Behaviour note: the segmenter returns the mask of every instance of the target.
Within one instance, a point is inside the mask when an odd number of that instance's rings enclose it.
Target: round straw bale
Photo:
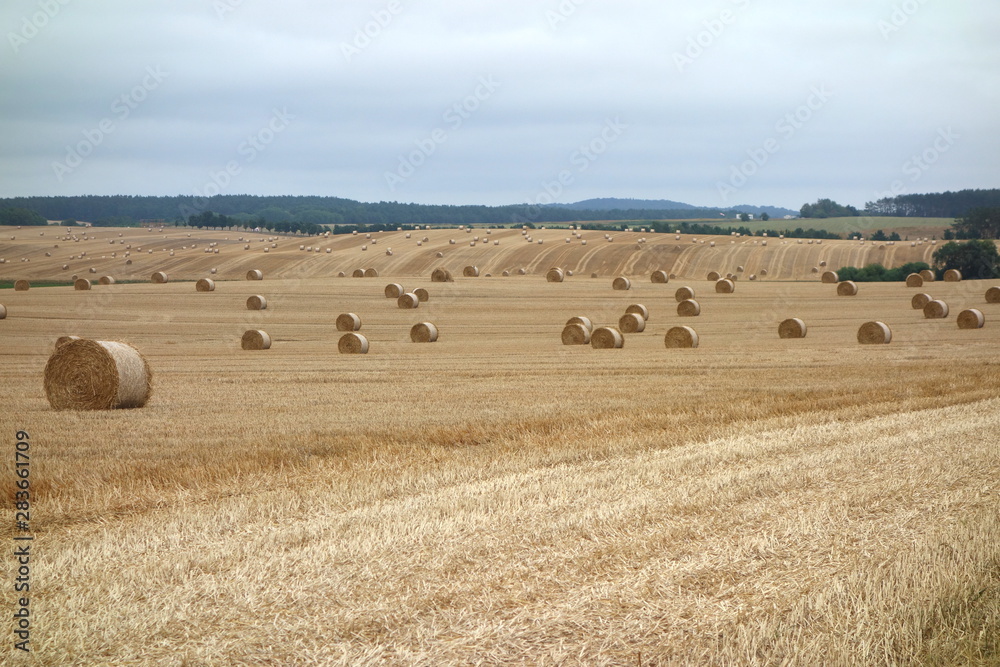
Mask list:
[[[478,277],[480,273],[479,268],[471,265],[464,267],[463,272],[463,277]]]
[[[699,337],[695,330],[687,326],[677,326],[670,329],[666,332],[664,340],[665,347],[670,348],[697,348],[699,344]]]
[[[857,337],[859,343],[864,344],[887,344],[891,342],[892,336],[891,329],[884,323],[880,321],[870,321],[862,325],[859,329]]]
[[[263,310],[267,308],[267,303],[266,298],[262,295],[251,295],[246,302],[246,308],[249,310]]]
[[[336,329],[339,331],[344,331],[351,332],[360,330],[362,325],[360,317],[354,313],[341,313],[336,320]]]
[[[802,338],[806,337],[807,331],[807,327],[803,320],[796,318],[789,318],[780,323],[779,328],[779,337],[782,339],[787,339]]]
[[[649,316],[648,308],[642,304],[630,304],[626,309],[625,313],[636,313],[640,315],[643,320],[648,320]]]
[[[98,273],[97,272],[96,268],[92,267],[88,269],[89,273],[94,274]]]
[[[561,336],[562,343],[565,345],[586,345],[591,343],[591,330],[581,323],[574,322],[572,323],[567,323],[563,329]]]
[[[937,319],[946,318],[949,313],[949,306],[943,301],[934,299],[928,302],[923,309],[924,317],[927,319]]]
[[[832,284],[840,282],[837,272],[833,271],[825,271],[821,277],[821,282],[825,284]]]
[[[699,316],[701,311],[699,303],[693,299],[685,299],[687,300],[680,301],[677,306],[677,313],[679,316],[688,317]]]
[[[262,270],[254,269],[247,272],[246,276],[246,280],[253,281],[258,281],[263,279],[263,275]]]
[[[339,339],[338,346],[339,352],[343,354],[366,354],[369,350],[369,341],[364,335],[352,332],[346,333]]]
[[[443,252],[437,252],[436,255],[437,258],[443,258],[444,256]]]
[[[431,281],[436,283],[453,282],[452,274],[445,268],[440,267],[433,270],[431,277]]]
[[[918,273],[910,273],[906,278],[906,286],[918,288],[923,286],[924,280],[922,276]]]
[[[411,341],[415,343],[430,343],[438,341],[438,329],[432,322],[422,322],[416,324],[411,327],[410,332]]]
[[[15,291],[26,291],[30,289],[30,285],[29,281],[24,279],[20,279],[15,281],[14,288]]]
[[[57,348],[65,344],[76,340],[80,340],[81,338],[77,336],[71,335],[65,335],[58,338],[55,343],[55,347]]]
[[[923,293],[918,293],[912,297],[911,302],[911,308],[915,310],[922,310],[926,304],[933,300],[929,294]]]
[[[352,273],[352,277],[357,278],[364,278],[365,274],[364,270],[359,268],[360,269],[355,269]]]
[[[838,296],[854,296],[858,294],[858,287],[856,283],[852,281],[843,281],[837,284],[837,292]]]
[[[944,272],[943,279],[946,282],[960,282],[962,279],[962,275],[960,271],[956,269],[950,269]]]
[[[100,285],[110,285],[115,284],[115,279],[111,276],[103,276],[98,281]]]
[[[78,291],[84,291],[91,290],[92,284],[90,280],[83,278],[78,278],[74,283],[74,289]]]
[[[390,283],[384,288],[384,292],[385,298],[399,298],[405,291],[401,285],[396,283]]]
[[[168,275],[164,272],[160,271],[155,273],[151,275],[151,282],[159,284],[163,284],[168,282]]]
[[[592,332],[594,328],[592,321],[588,317],[584,316],[576,316],[571,318],[567,321],[565,327],[574,324],[579,324],[585,327],[589,331],[587,332]]]
[[[686,286],[684,286],[677,289],[675,293],[675,301],[680,302],[687,300],[694,299],[695,297],[695,292],[693,288]]]
[[[52,409],[97,410],[143,407],[148,401],[152,391],[152,378],[149,366],[142,354],[132,346],[122,342],[79,339],[58,345],[46,364],[44,372],[44,389]]]
[[[983,313],[977,309],[967,309],[960,312],[957,319],[957,324],[960,329],[975,329],[982,328],[986,322]]]
[[[707,280],[712,281],[716,281],[720,280],[721,276],[720,272],[714,271],[710,271],[707,276]]]
[[[624,337],[620,331],[612,327],[602,327],[594,330],[591,336],[591,344],[594,349],[619,349],[624,347]]]
[[[504,270],[501,275],[503,276],[501,277],[509,277],[510,275],[510,271],[508,270]]]
[[[989,288],[985,294],[985,299],[987,303],[1000,303],[1000,287],[993,286]]]
[[[414,293],[403,293],[397,299],[397,306],[401,309],[413,309],[419,307],[419,298]]]
[[[248,330],[242,335],[241,346],[243,350],[265,350],[270,348],[271,344],[270,336],[265,332],[261,330]]]
[[[716,282],[715,287],[716,293],[729,294],[735,292],[735,284],[733,280],[729,279],[724,279]]]
[[[0,304],[0,320],[5,319],[7,316],[7,311],[6,307],[2,304]]]
[[[825,267],[827,266],[827,262],[824,260],[819,262],[819,266],[821,267]],[[834,281],[832,282],[836,282],[838,281]]]
[[[429,301],[429,292],[424,288],[418,288],[412,291],[417,296],[419,301],[423,303]]]
[[[651,283],[663,284],[668,283],[669,278],[667,272],[662,270],[658,270],[651,273]]]
[[[553,267],[546,274],[546,278],[547,282],[553,282],[560,283],[564,281],[565,277],[565,272],[561,268],[557,268]]]
[[[198,280],[196,284],[196,291],[201,292],[211,292],[215,290],[216,285],[214,279],[204,278]]]
[[[919,274],[925,282],[935,282],[935,275],[933,271],[929,269],[926,269],[919,272]]]
[[[521,268],[519,269],[518,270],[518,275],[526,275],[527,273],[526,269],[525,268]]]
[[[619,330],[623,333],[641,333],[645,328],[646,321],[640,313],[628,312],[619,319]]]
[[[379,272],[374,268],[369,268],[364,270],[364,277],[368,278],[372,278],[379,277]]]
[[[614,290],[623,291],[630,290],[631,286],[631,282],[628,278],[620,276],[614,279],[612,286]]]
[[[763,277],[767,276],[768,273],[766,269],[760,269],[759,275]]]

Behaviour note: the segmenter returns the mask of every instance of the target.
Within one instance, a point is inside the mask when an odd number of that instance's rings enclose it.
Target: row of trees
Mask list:
[[[1000,278],[1000,256],[995,242],[986,240],[970,240],[963,243],[952,241],[938,248],[932,255],[934,269],[938,278],[942,278],[945,271],[952,269],[960,270],[964,279],[993,279]],[[877,263],[859,267],[840,267],[837,271],[839,279],[860,282],[904,281],[909,274],[931,268],[928,264],[921,262],[912,262],[890,270]]]
[[[807,218],[855,217],[860,215],[859,210],[852,206],[843,206],[830,199],[820,199],[812,204],[804,204],[800,210],[800,217]]]
[[[43,226],[48,224],[46,218],[34,211],[28,209],[16,207],[10,207],[6,208],[0,208],[0,225],[7,226]]]
[[[971,209],[1000,206],[1000,189],[968,189],[954,192],[919,194],[909,194],[883,198],[873,202],[866,202],[864,214],[874,216],[922,217],[935,217],[958,218],[967,214]]]

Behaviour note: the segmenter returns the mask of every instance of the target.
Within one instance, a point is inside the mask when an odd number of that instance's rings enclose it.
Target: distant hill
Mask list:
[[[552,204],[551,207],[573,210],[600,211],[627,211],[631,210],[672,211],[686,210],[691,211],[703,211],[706,217],[711,217],[722,212],[732,212],[749,213],[758,216],[765,211],[771,217],[782,218],[787,215],[798,216],[798,211],[781,207],[769,206],[740,205],[722,208],[714,207],[702,207],[666,199],[658,200],[623,198],[594,198],[573,203],[563,204]]]

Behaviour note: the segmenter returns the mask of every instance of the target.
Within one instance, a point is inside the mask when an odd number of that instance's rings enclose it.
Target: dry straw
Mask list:
[[[413,292],[417,297],[420,302],[429,302],[429,292],[424,288],[416,288]]]
[[[962,275],[960,271],[956,269],[950,269],[944,272],[943,279],[946,282],[960,282],[962,279]]]
[[[339,339],[338,346],[339,352],[343,354],[366,354],[369,350],[369,341],[364,335],[352,332],[346,333]]]
[[[151,279],[152,282],[158,284],[164,284],[168,282],[168,275],[164,272],[160,271],[152,274]]]
[[[918,273],[910,273],[906,279],[906,286],[916,288],[922,287],[924,283],[923,277]]]
[[[891,342],[892,336],[891,329],[884,323],[880,321],[871,321],[863,324],[859,329],[857,337],[859,343],[864,344],[887,344]]]
[[[631,282],[628,278],[620,276],[614,279],[612,285],[613,289],[619,291],[625,291],[630,290],[631,286]]]
[[[5,319],[6,319],[7,315],[7,311],[6,307],[2,304],[0,304],[0,320]]]
[[[111,285],[116,283],[115,279],[111,276],[103,276],[98,281],[100,285]]]
[[[420,302],[418,297],[412,293],[404,293],[397,298],[397,306],[401,309],[414,309],[418,307]]]
[[[81,338],[77,336],[71,335],[65,335],[58,338],[55,343],[55,347],[57,348],[67,343],[77,340],[81,340]]]
[[[581,323],[575,322],[567,323],[562,331],[561,338],[563,345],[585,345],[590,344],[592,335],[590,329]]]
[[[789,318],[780,323],[779,328],[779,337],[782,339],[793,339],[806,337],[807,331],[807,327],[803,320],[796,318]]]
[[[364,277],[369,278],[375,278],[379,277],[379,272],[374,268],[369,268],[364,270]]]
[[[527,275],[527,271],[525,268],[522,268],[518,269],[518,275]]]
[[[665,347],[670,348],[697,348],[699,344],[699,337],[695,330],[690,327],[684,326],[677,326],[670,329],[666,332],[664,340]]]
[[[934,299],[928,302],[923,309],[924,317],[927,319],[939,319],[946,318],[949,313],[949,306],[943,301]]]
[[[640,315],[643,320],[648,320],[650,315],[646,306],[642,304],[630,304],[626,309],[625,313],[635,313]]]
[[[352,277],[357,278],[364,278],[365,274],[364,270],[359,268],[360,269],[355,269],[352,273]]]
[[[624,347],[624,336],[620,331],[612,327],[602,327],[593,331],[591,338],[591,344],[594,349],[619,349]]]
[[[986,322],[983,313],[977,309],[967,309],[960,312],[957,319],[957,324],[960,329],[975,329],[982,328]]]
[[[919,272],[919,274],[925,282],[934,282],[935,278],[934,272],[928,269],[926,269]]]
[[[436,283],[453,282],[454,280],[450,271],[444,268],[440,267],[435,269],[434,269],[431,275],[431,281]]]
[[[690,317],[699,316],[701,312],[700,304],[695,300],[691,299],[687,299],[677,303],[677,315],[684,317]]]
[[[83,278],[78,278],[74,283],[74,289],[78,291],[84,291],[91,290],[92,284],[90,280]]]
[[[241,341],[241,347],[245,350],[265,350],[271,348],[271,338],[265,331],[259,330],[247,330],[243,335]]]
[[[821,277],[821,282],[825,284],[834,284],[839,282],[839,277],[836,271],[825,271]]]
[[[662,270],[652,271],[651,278],[651,282],[658,284],[664,284],[668,283],[669,278],[668,273]]]
[[[569,326],[575,324],[579,324],[585,327],[589,333],[593,332],[594,326],[592,322],[589,317],[583,316],[576,316],[571,318],[566,322],[565,326]],[[589,336],[588,341],[589,343]]]
[[[911,302],[911,308],[915,310],[922,310],[926,304],[933,300],[929,294],[923,293],[918,293],[912,297]]]
[[[389,283],[384,289],[384,294],[386,298],[398,299],[405,291],[401,285],[396,283]]]
[[[687,286],[685,286],[677,289],[675,293],[675,299],[678,303],[686,300],[690,300],[695,298],[695,293],[694,289]]]
[[[719,272],[715,271],[710,271],[707,276],[707,280],[712,281],[717,281],[721,278],[721,274]]]
[[[479,267],[470,265],[463,268],[463,277],[478,277],[480,274]]]
[[[735,282],[730,279],[725,279],[716,281],[715,288],[716,293],[727,294],[733,293],[735,290]]]
[[[430,343],[438,341],[438,329],[432,322],[422,322],[414,325],[410,330],[410,337],[412,342],[417,343]]]
[[[29,281],[22,279],[15,281],[14,288],[15,291],[27,291],[30,289],[30,285]]]
[[[339,331],[343,331],[352,332],[360,330],[362,325],[360,317],[354,313],[341,313],[336,320],[336,329]]]
[[[201,292],[210,292],[215,291],[216,285],[214,280],[209,278],[203,278],[198,280],[196,284],[196,291]]]
[[[551,268],[546,274],[546,281],[551,282],[560,283],[564,281],[565,277],[565,272],[560,268]]]
[[[1000,287],[993,286],[988,289],[985,294],[985,299],[987,303],[1000,303]]]
[[[854,296],[858,294],[858,287],[856,283],[852,281],[842,281],[837,286],[837,292],[838,296]]]
[[[619,319],[619,330],[623,333],[639,333],[644,332],[646,321],[640,313],[628,312]]]
[[[253,269],[248,271],[246,275],[246,279],[250,281],[258,281],[263,279],[263,274],[261,270]]]
[[[251,295],[246,302],[246,308],[249,310],[263,310],[267,308],[267,302],[265,297],[261,295]]]
[[[143,407],[148,401],[152,392],[152,377],[146,358],[135,348],[123,342],[77,339],[57,346],[47,363],[44,372],[44,389],[52,409],[99,410]]]

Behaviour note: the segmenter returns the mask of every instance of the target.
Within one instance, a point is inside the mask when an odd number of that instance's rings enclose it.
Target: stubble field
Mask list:
[[[527,275],[497,276],[553,249],[524,243],[505,265],[494,258],[494,277],[461,278],[465,254],[426,258],[396,238],[391,263],[377,279],[336,278],[332,268],[363,266],[355,238],[314,259],[292,247],[284,264],[270,255],[264,281],[220,280],[214,293],[196,293],[192,280],[207,274],[201,250],[171,271],[184,277],[161,286],[147,283],[0,291],[9,316],[0,322],[0,385],[7,388],[1,424],[7,443],[0,472],[6,504],[0,539],[13,544],[14,432],[31,434],[33,653],[20,656],[8,637],[0,655],[15,664],[250,664],[608,664],[997,664],[1000,659],[1000,560],[997,320],[1000,305],[985,304],[985,282],[861,285],[858,297],[842,297],[818,280],[737,282],[735,294],[715,294],[712,284],[692,272],[663,286],[648,282],[646,248],[620,234],[602,253],[562,259],[607,265],[596,279],[581,265],[564,284],[545,283],[551,257],[538,258]],[[154,373],[154,397],[142,410],[53,412],[42,389],[42,373],[56,337],[66,334],[128,341],[144,352]],[[561,325],[575,314],[612,326],[632,302],[649,308],[647,328],[614,351],[561,345]],[[341,312],[357,312],[372,346],[368,355],[338,355],[334,319]],[[809,267],[829,253],[857,252],[855,244],[783,245],[790,267]],[[387,282],[429,289],[430,301],[404,311],[382,293]],[[877,318],[892,326],[892,344],[862,347],[855,338],[860,324]],[[909,300],[919,290],[949,302],[950,318],[926,321]],[[681,323],[696,328],[702,343],[694,350],[665,349],[664,332]],[[698,318],[677,317],[674,290],[694,286],[703,312]],[[267,330],[274,342],[270,351],[242,351],[239,336],[250,328]],[[442,335],[436,344],[410,343],[409,327],[419,321],[434,321]],[[959,331],[954,315],[972,306],[986,313],[984,329]],[[801,317],[810,329],[802,340],[779,340],[778,322]],[[2,559],[4,609],[12,609],[15,562]],[[455,283],[430,283],[428,267],[441,264],[457,275]],[[759,246],[712,267],[724,272],[764,251]],[[266,258],[230,258],[229,279]],[[631,292],[612,291],[611,280],[619,271],[634,278]],[[247,311],[244,302],[253,293],[267,296],[267,311]],[[704,245],[689,266],[711,265]],[[302,270],[310,259],[332,265]]]

